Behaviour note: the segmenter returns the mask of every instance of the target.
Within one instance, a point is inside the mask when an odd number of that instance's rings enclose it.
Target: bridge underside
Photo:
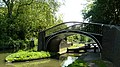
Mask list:
[[[101,46],[101,42],[102,36],[101,35],[93,34],[89,34],[85,32],[79,31],[66,31],[68,32],[64,31],[62,31],[60,32],[50,36],[46,39],[47,49],[48,51],[53,52],[59,52],[60,47],[59,46],[62,40],[68,36],[75,34],[82,34],[87,36],[91,38],[96,42],[99,47],[100,51],[102,49]]]

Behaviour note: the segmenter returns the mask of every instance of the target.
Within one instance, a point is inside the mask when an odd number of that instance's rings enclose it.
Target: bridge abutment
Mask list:
[[[109,26],[111,27],[107,26],[104,26],[103,29],[103,33],[102,46],[102,51],[101,55],[102,53],[102,58],[105,60],[111,61],[115,66],[115,67],[119,67],[120,65],[120,27],[116,26]]]
[[[39,32],[38,37],[38,51],[46,50],[46,48],[45,44],[46,46],[45,41],[45,32],[43,31],[44,32]]]

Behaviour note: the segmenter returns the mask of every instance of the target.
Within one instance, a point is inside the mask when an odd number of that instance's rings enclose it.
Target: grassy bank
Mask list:
[[[85,62],[84,60],[75,60],[74,62],[66,67],[94,67],[94,65],[98,67],[108,67],[107,64],[103,60],[93,60],[91,63]],[[93,64],[95,64],[93,65]],[[93,65],[93,66],[92,65]]]
[[[5,59],[6,62],[11,62],[24,61],[38,59],[51,57],[52,55],[56,55],[55,54],[48,52],[43,51],[39,52],[34,52],[24,51],[20,51],[22,52],[17,52],[7,56]]]
[[[81,60],[76,60],[71,64],[66,67],[88,67],[88,65],[85,61]]]

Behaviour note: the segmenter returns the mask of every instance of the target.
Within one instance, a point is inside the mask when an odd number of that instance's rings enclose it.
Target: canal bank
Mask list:
[[[63,67],[67,66],[72,63],[76,60],[78,59],[79,60],[83,60],[88,63],[90,64],[88,65],[96,65],[91,62],[94,60],[100,60],[101,58],[100,57],[100,53],[96,53],[90,52],[80,54],[76,53],[67,53],[61,54],[58,58],[57,56],[53,58],[42,59],[38,60],[28,61],[22,62],[8,63],[7,63],[4,61],[7,56],[11,54],[12,53],[10,53],[4,52],[0,53],[0,60],[1,58],[0,63],[1,66],[0,67]],[[107,64],[107,67],[114,67],[111,65],[113,64],[107,61],[104,62]]]

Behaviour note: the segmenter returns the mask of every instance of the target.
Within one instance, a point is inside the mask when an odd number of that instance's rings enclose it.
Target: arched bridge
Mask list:
[[[59,50],[59,45],[62,39],[66,38],[66,37],[75,34],[73,33],[82,34],[92,38],[98,45],[101,51],[102,47],[102,28],[103,24],[94,23],[90,23],[76,22],[65,22],[60,24],[59,24],[53,27],[46,30],[40,32],[39,35],[39,47],[38,45],[39,50],[46,50],[54,52],[58,52]]]
[[[110,25],[101,24],[95,23],[91,23],[75,22],[64,22],[66,23],[62,23],[55,26],[46,30],[39,32],[38,41],[38,48],[39,52],[41,50],[46,50],[54,52],[57,52],[59,48],[59,44],[63,38],[67,37],[68,36],[73,35],[73,33],[82,34],[92,38],[97,44],[99,47],[101,51],[102,49],[101,53],[102,59],[108,60],[112,62],[115,66],[115,67],[119,67],[120,66],[119,62],[120,64],[120,57],[119,59],[120,55],[120,26]]]

